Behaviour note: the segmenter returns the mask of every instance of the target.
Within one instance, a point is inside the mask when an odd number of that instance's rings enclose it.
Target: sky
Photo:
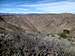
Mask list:
[[[26,13],[24,14],[31,13],[74,13],[75,15],[75,0],[0,0],[0,13]]]

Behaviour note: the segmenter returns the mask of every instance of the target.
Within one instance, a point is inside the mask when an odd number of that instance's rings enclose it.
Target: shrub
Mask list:
[[[36,33],[35,35],[35,33],[31,33],[19,32],[18,33],[12,32],[4,32],[0,33],[0,48],[1,46],[0,51],[0,55],[3,56],[49,56],[47,55],[52,56],[50,55],[55,56],[68,56],[66,55],[70,56],[68,55],[73,56],[74,54],[75,56],[74,51],[73,52],[71,48],[69,53],[68,51],[69,49],[69,48],[73,47],[72,46],[70,42],[66,39],[58,39],[57,37],[53,37],[45,35],[42,35],[42,33],[40,34]]]

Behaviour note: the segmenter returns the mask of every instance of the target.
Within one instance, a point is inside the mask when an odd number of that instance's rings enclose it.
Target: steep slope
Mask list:
[[[0,16],[2,18],[5,20],[5,23],[1,21],[0,23],[0,27],[2,28],[6,28],[12,30],[13,31],[14,30],[15,32],[15,28],[18,32],[19,30],[22,31],[20,30],[25,31],[32,31],[45,32],[55,32],[53,33],[57,32],[61,32],[63,29],[67,29],[70,30],[74,32],[75,30],[75,14],[69,14],[66,13],[62,14],[39,14],[35,15],[37,14],[32,15],[34,14],[28,15],[10,15]]]

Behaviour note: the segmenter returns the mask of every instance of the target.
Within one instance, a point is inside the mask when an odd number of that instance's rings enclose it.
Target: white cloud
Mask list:
[[[57,13],[61,13],[63,12],[66,13],[64,12],[72,13],[70,12],[74,13],[73,12],[75,13],[75,2],[58,2],[54,3],[48,3],[40,4],[30,5],[26,5],[22,4],[18,6],[25,7],[27,7],[25,6],[30,7],[34,9],[36,8],[36,12],[39,11],[37,12],[41,12],[50,13],[48,12],[55,13],[53,12]],[[34,10],[33,11],[34,13]]]
[[[5,9],[0,10],[0,12],[4,12],[1,10],[5,10],[5,12],[10,12],[14,13],[12,12],[19,13],[66,13],[64,12],[71,13],[75,13],[75,2],[71,2],[64,1],[60,2],[56,2],[52,3],[47,3],[33,4],[29,4],[31,5],[25,4],[20,3],[22,4],[19,3],[18,5],[12,5],[8,6],[7,4],[8,9],[5,8]],[[13,9],[12,10],[12,8],[13,8]]]

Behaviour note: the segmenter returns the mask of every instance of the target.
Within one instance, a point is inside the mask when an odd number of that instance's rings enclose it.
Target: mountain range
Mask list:
[[[73,33],[71,34],[75,33],[75,14],[68,13],[54,14],[34,14],[36,13],[32,14],[13,14],[5,13],[7,14],[0,13],[0,20],[2,17],[3,21],[1,19],[0,22],[0,28],[1,30],[14,31],[23,31],[38,32],[44,32],[53,33],[62,32],[64,29],[69,30]]]

